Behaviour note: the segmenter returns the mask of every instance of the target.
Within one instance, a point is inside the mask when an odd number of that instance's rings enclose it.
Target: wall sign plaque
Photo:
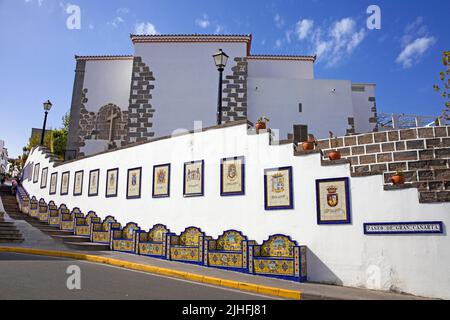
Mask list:
[[[118,193],[118,180],[119,170],[117,167],[116,169],[112,169],[107,171],[106,182],[106,191],[105,195],[107,199],[108,198],[117,197]]]
[[[141,196],[141,186],[142,168],[134,168],[128,170],[127,194],[127,199],[139,199]]]
[[[235,157],[233,158],[228,158],[222,159],[221,164],[221,196],[236,196],[245,194],[245,168],[244,157]]]
[[[33,183],[37,183],[39,178],[40,164],[36,164],[34,167]]]
[[[74,184],[74,188],[73,195],[76,196],[81,196],[82,194],[83,185],[84,171],[78,171],[75,173]]]
[[[54,195],[56,194],[57,186],[57,179],[58,173],[52,173],[50,181],[50,188],[49,193],[50,195]]]
[[[88,195],[89,197],[98,196],[99,181],[99,177],[100,171],[99,169],[95,170],[90,171],[89,180],[89,184]]]
[[[69,191],[69,184],[70,176],[70,172],[65,172],[62,174],[61,183],[61,187],[60,194],[63,195],[68,195]]]
[[[183,191],[184,197],[197,197],[204,196],[204,160],[200,161],[196,161],[185,163],[184,168],[184,180]]]
[[[163,198],[170,197],[170,178],[171,164],[166,164],[164,165],[160,165],[154,166],[153,171],[153,198]]]
[[[284,167],[280,168],[266,169],[264,176],[265,204],[265,210],[276,210],[293,209],[293,192],[292,171],[292,167]]]
[[[364,223],[364,234],[369,235],[387,235],[410,234],[443,234],[443,222],[431,221],[433,222],[397,222],[375,223]]]
[[[42,168],[41,183],[40,185],[41,189],[45,189],[47,187],[48,173],[48,167],[43,169]]]
[[[351,210],[349,190],[349,178],[335,178],[333,179],[328,179],[316,180],[317,214],[318,224],[351,224]]]

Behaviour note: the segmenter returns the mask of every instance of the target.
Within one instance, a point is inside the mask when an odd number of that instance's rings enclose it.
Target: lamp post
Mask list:
[[[215,63],[216,66],[219,72],[219,79],[218,100],[217,121],[218,126],[222,124],[222,92],[223,70],[224,72],[229,57],[226,53],[221,50],[223,49],[219,49],[219,51],[215,54],[213,56]]]
[[[41,136],[41,141],[40,145],[42,146],[44,145],[44,141],[46,126],[47,119],[48,113],[51,109],[52,108],[52,104],[49,99],[48,101],[43,104],[44,109],[45,113],[43,128]]]

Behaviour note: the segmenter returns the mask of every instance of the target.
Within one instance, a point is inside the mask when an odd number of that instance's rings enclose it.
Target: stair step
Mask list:
[[[90,242],[90,240],[88,237],[69,235],[52,235],[52,238],[63,242],[82,243]]]
[[[19,234],[10,235],[6,235],[0,234],[0,239],[22,239],[22,236]]]
[[[110,251],[109,245],[105,244],[86,242],[82,243],[72,242],[65,242],[65,245],[73,249],[85,251]]]
[[[24,242],[24,239],[23,238],[17,239],[1,239],[0,237],[0,243],[20,243]]]
[[[52,229],[40,229],[40,231],[50,236],[54,236],[58,235],[65,236],[73,235],[73,232],[68,231],[64,230]]]

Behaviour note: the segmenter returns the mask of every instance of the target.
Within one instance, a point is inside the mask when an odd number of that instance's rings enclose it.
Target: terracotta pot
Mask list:
[[[341,158],[341,153],[338,151],[331,151],[328,155],[329,159],[332,161],[340,160]]]
[[[266,128],[266,124],[263,122],[258,122],[256,125],[256,129],[257,131],[261,130],[265,130]]]
[[[312,142],[303,142],[302,146],[304,151],[314,150],[314,143]]]
[[[392,176],[391,180],[394,185],[401,185],[405,184],[405,178],[402,176],[397,174],[393,176]]]

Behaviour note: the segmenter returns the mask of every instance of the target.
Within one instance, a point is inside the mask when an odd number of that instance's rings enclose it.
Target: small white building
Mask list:
[[[195,121],[201,121],[204,128],[217,123],[218,75],[212,56],[220,48],[230,57],[224,73],[223,94],[223,122],[247,119],[254,123],[260,117],[264,116],[270,119],[270,129],[279,129],[279,139],[286,139],[293,131],[293,125],[304,124],[318,138],[327,137],[330,130],[337,135],[370,132],[376,128],[375,84],[356,84],[348,80],[334,80],[316,79],[314,72],[315,56],[290,56],[256,55],[251,53],[252,35],[132,35],[131,39],[134,46],[134,56],[76,56],[77,65],[71,111],[68,149],[77,151],[80,156],[98,153],[113,147],[169,135],[178,129],[193,130]]]

